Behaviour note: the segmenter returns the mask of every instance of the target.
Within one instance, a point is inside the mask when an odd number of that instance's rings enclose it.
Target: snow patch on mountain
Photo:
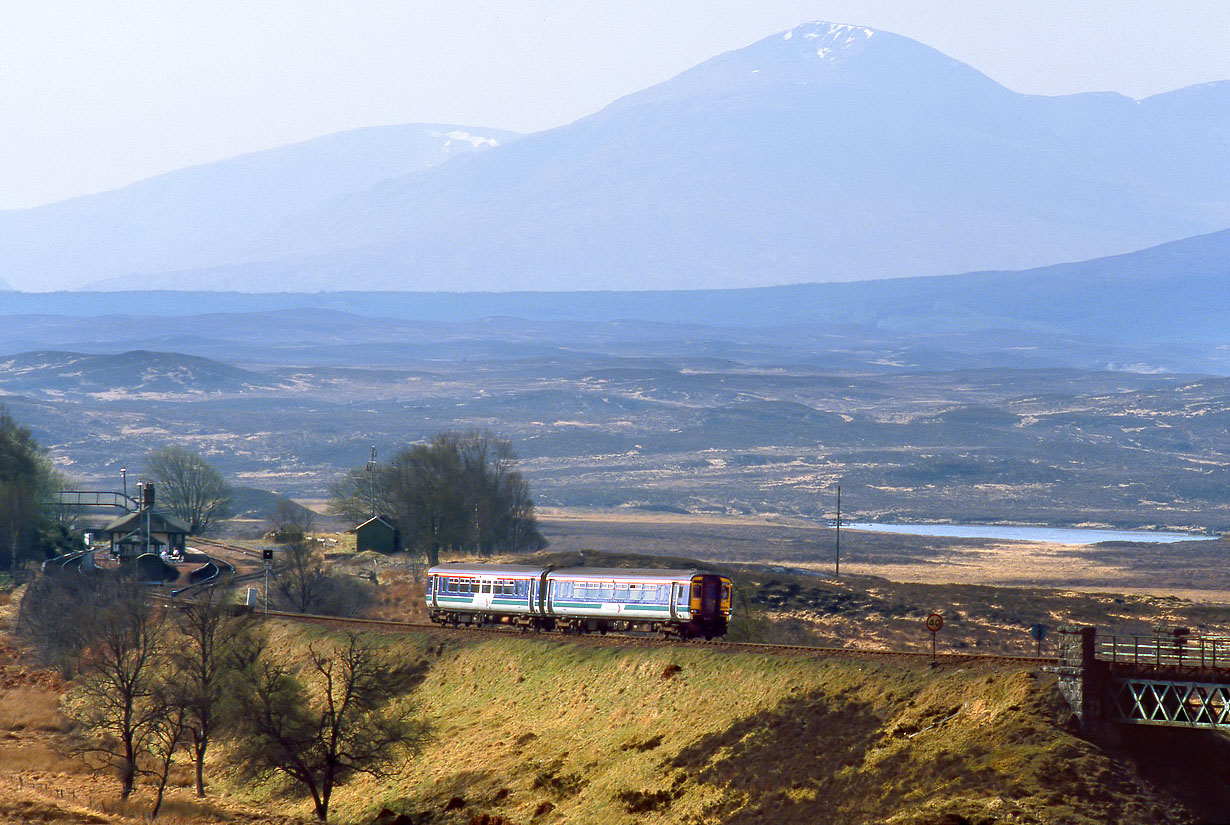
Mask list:
[[[496,147],[500,145],[497,139],[478,136],[462,130],[453,130],[440,136],[450,138],[449,144],[453,141],[457,141],[469,143],[474,148],[479,148],[483,146],[492,147]]]

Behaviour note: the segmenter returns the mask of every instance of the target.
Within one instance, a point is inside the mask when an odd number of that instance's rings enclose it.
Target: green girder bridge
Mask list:
[[[1098,634],[1094,628],[1067,628],[1059,632],[1059,686],[1087,733],[1106,723],[1230,731],[1230,636],[1192,635],[1183,627],[1144,635]]]

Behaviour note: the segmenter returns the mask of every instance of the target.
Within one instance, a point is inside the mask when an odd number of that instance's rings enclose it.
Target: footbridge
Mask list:
[[[113,507],[121,509],[126,513],[134,512],[140,509],[140,503],[121,492],[102,491],[62,490],[55,493],[54,504],[60,506],[75,507],[94,506]]]
[[[1066,628],[1059,632],[1059,660],[1056,669],[1061,689],[1086,732],[1093,732],[1106,723],[1210,729],[1230,731],[1230,636],[1191,634],[1185,627],[1144,634],[1099,634],[1094,627]]]

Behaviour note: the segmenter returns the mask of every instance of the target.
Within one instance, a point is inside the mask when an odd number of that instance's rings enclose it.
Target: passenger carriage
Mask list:
[[[426,600],[431,621],[450,625],[504,623],[531,629],[576,632],[643,630],[684,637],[717,637],[725,633],[731,610],[731,584],[729,578],[697,570],[611,569],[579,567],[558,569],[518,565],[442,564],[428,570]]]

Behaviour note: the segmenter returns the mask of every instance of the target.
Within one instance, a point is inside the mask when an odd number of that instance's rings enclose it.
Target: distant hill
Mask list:
[[[48,393],[56,396],[92,394],[114,399],[130,396],[199,396],[218,393],[234,393],[269,388],[270,381],[261,375],[206,359],[177,353],[138,351],[98,355],[69,352],[40,351],[23,353],[0,358],[0,389],[12,393]]]
[[[1013,93],[972,68],[907,38],[868,29],[814,22],[714,58],[665,83],[621,99],[589,118],[424,170],[394,173],[334,198],[304,198],[301,206],[250,227],[245,205],[223,189],[205,189],[192,200],[210,205],[201,213],[167,191],[156,220],[141,230],[89,220],[71,210],[7,216],[10,229],[20,219],[25,260],[64,280],[67,261],[56,245],[80,236],[92,257],[74,260],[73,278],[105,287],[267,291],[360,290],[448,291],[710,289],[1016,269],[1115,254],[1230,227],[1230,81],[1206,84],[1137,101],[1112,93],[1045,97]],[[128,195],[115,194],[103,213],[129,214]],[[234,208],[241,210],[233,232],[218,222]],[[204,213],[207,239],[186,227]],[[23,264],[21,286],[35,282]]]
[[[52,348],[185,348],[216,340],[246,341],[268,346],[341,348],[379,342],[438,343],[456,339],[533,337],[533,330],[500,318],[545,323],[685,324],[700,327],[765,328],[804,325],[910,334],[992,330],[1065,335],[1120,344],[1154,342],[1207,347],[1230,346],[1230,334],[1222,320],[1230,314],[1230,229],[1122,255],[1017,272],[980,272],[949,276],[728,290],[593,292],[424,293],[289,293],[262,295],[227,293],[0,293],[0,312],[7,320],[0,334],[0,352]],[[590,328],[584,334],[618,337],[628,331]],[[443,325],[480,321],[482,327],[451,328]],[[98,316],[98,322],[83,326],[80,316]],[[653,331],[637,326],[634,335],[652,337]],[[543,340],[559,336],[559,329],[542,333]]]
[[[262,489],[244,486],[232,487],[231,506],[233,518],[257,520],[270,523],[277,513],[280,504],[288,505],[300,523],[315,518],[314,514],[310,515],[308,509],[288,498]]]
[[[121,288],[140,289],[159,281],[164,273],[246,259],[255,245],[274,232],[294,214],[354,194],[378,182],[436,166],[456,156],[517,139],[518,135],[506,131],[437,124],[413,124],[359,129],[172,172],[111,191],[26,210],[0,211],[0,243],[6,276],[22,290],[77,289],[86,283],[118,277]],[[171,278],[175,287],[189,283]]]

